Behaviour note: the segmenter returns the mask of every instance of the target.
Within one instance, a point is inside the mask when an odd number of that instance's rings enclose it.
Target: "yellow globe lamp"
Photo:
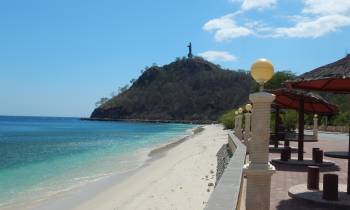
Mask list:
[[[243,111],[243,109],[241,108],[240,109],[239,107],[238,112],[240,115]]]
[[[263,86],[267,81],[271,79],[274,73],[274,69],[273,65],[269,60],[265,59],[261,58],[263,59],[259,59],[252,65],[251,70],[251,74],[253,78],[256,82],[260,84],[260,88],[261,92],[263,90]]]
[[[235,111],[235,115],[238,115],[238,111]]]
[[[245,108],[249,113],[252,109],[252,105],[248,103],[249,104],[246,104]]]
[[[316,114],[315,113],[314,118],[317,118],[319,116]]]

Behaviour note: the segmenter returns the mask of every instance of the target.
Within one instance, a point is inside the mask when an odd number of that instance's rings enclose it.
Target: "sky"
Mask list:
[[[259,58],[267,58],[274,64],[275,70],[290,70],[298,74],[308,71],[341,58],[350,52],[350,0],[179,0],[175,1],[165,0],[62,0],[58,1],[36,0],[0,0],[0,115],[49,116],[63,116],[88,117],[95,107],[95,103],[102,97],[108,97],[120,87],[129,84],[130,80],[138,78],[142,69],[153,64],[163,65],[174,61],[176,57],[187,56],[187,43],[192,42],[193,54],[203,57],[226,68],[249,70],[252,63]]]

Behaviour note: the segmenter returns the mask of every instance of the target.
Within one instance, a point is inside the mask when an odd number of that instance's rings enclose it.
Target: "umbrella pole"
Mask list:
[[[299,108],[298,119],[299,123],[298,134],[298,159],[299,161],[303,161],[304,141],[303,143],[304,139],[304,98],[301,98],[299,101]]]
[[[350,194],[350,158],[348,157],[348,169],[347,184],[347,194]],[[349,132],[348,131],[349,135],[349,139],[348,150],[348,155],[350,154],[350,123],[348,126]]]
[[[278,148],[279,138],[278,140],[279,136],[278,134],[279,120],[279,107],[276,107],[275,118],[275,132],[274,147],[277,148]]]

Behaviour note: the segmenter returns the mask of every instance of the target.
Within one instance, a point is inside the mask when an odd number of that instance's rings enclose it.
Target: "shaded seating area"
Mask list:
[[[288,147],[290,146],[289,141],[298,141],[298,161],[302,161],[304,160],[303,155],[304,152],[303,145],[306,138],[309,141],[317,141],[317,122],[314,134],[308,136],[304,134],[304,123],[305,125],[304,116],[306,114],[318,114],[329,115],[338,113],[338,108],[334,105],[328,102],[321,97],[315,94],[299,90],[288,88],[282,88],[274,90],[268,90],[268,92],[273,93],[276,97],[274,103],[275,115],[276,113],[275,122],[275,133],[272,140],[276,141],[274,143],[274,147],[277,148],[279,144],[278,142],[283,138],[284,144],[284,149],[279,149],[285,153],[292,152],[292,148]],[[298,131],[300,132],[292,134],[285,131],[281,131],[281,120],[279,116],[280,109],[292,109],[298,111],[298,124],[299,126]],[[301,165],[307,164],[305,165],[314,164],[308,160],[303,164],[299,162],[295,163]]]
[[[348,159],[347,186],[343,184],[338,184],[338,175],[334,174],[324,175],[323,184],[323,189],[310,189],[310,187],[305,187],[305,184],[300,186],[294,186],[289,189],[289,194],[291,197],[329,205],[333,207],[339,207],[347,209],[350,209],[350,134],[349,136],[348,151],[326,151],[325,155],[330,157],[344,159]],[[350,55],[348,54],[347,56],[333,63],[325,65],[303,74],[300,77],[293,81],[287,81],[287,85],[292,88],[295,88],[307,90],[313,90],[337,93],[343,93],[350,94]],[[324,183],[328,181],[330,183]],[[309,186],[309,179],[308,184]]]
[[[297,142],[298,140],[298,138],[299,134],[295,132],[296,133],[292,132],[288,132],[285,137],[285,139],[289,141],[293,141]],[[313,135],[310,135],[304,134],[304,142],[317,142],[318,140],[317,136]]]
[[[280,153],[285,147],[289,147],[289,142],[285,141],[285,137],[287,133],[286,127],[284,126],[283,121],[281,117],[281,114],[285,114],[285,113],[277,104],[273,103],[271,106],[271,112],[274,116],[275,118],[274,122],[271,122],[274,124],[274,128],[273,132],[270,133],[270,141],[269,152],[276,153]],[[297,153],[297,148],[295,147],[291,147],[291,152],[295,153],[296,151]],[[285,142],[283,143],[280,142]]]
[[[281,89],[251,94],[249,98],[254,107],[251,113],[247,108],[245,113],[239,109],[235,115],[235,120],[237,120],[237,126],[235,126],[235,133],[243,143],[247,145],[249,150],[249,161],[244,168],[244,171],[247,182],[246,189],[246,207],[253,210],[258,208],[269,209],[269,201],[278,209],[283,209],[287,206],[298,204],[299,200],[308,200],[301,197],[310,193],[311,197],[316,198],[311,202],[330,203],[332,207],[335,207],[334,202],[344,201],[348,199],[343,183],[345,176],[343,163],[333,159],[330,161],[324,159],[324,154],[327,154],[327,148],[340,149],[344,146],[337,146],[344,143],[339,141],[336,145],[331,140],[336,138],[326,139],[331,134],[319,133],[323,141],[306,144],[304,149],[304,141],[308,140],[308,136],[304,134],[305,114],[314,114],[314,122],[317,122],[317,115],[327,115],[336,114],[338,111],[337,107],[331,104],[318,95],[300,90],[293,89],[289,87]],[[285,109],[292,109],[297,111],[298,115],[297,132],[293,134],[288,134],[279,115]],[[269,149],[266,143],[270,140],[274,147],[281,148],[281,154],[266,154]],[[271,103],[276,115],[275,122],[276,126],[272,133],[270,133],[270,123]],[[298,153],[297,158],[292,158],[292,149],[289,145],[298,146]],[[257,183],[256,174],[263,176],[265,181]],[[277,201],[269,199],[270,190],[269,190],[270,185],[273,189],[272,194]],[[287,123],[288,127],[295,125],[295,116],[293,112],[293,123]],[[260,64],[265,68],[269,63],[264,61]],[[309,174],[305,173],[311,165],[313,169]],[[250,117],[245,118],[252,113],[252,122],[250,126]],[[318,136],[313,133],[310,138],[314,137],[317,141]],[[325,183],[319,183],[321,175]],[[289,196],[297,199],[292,199],[286,198],[288,192]],[[276,174],[272,180],[272,183],[270,182],[272,174]],[[310,204],[309,206],[301,209],[312,209]],[[298,142],[291,142],[296,139]],[[310,176],[310,180],[305,179]],[[261,200],[261,195],[265,196]],[[336,207],[345,207],[340,205]],[[299,184],[308,181],[304,184]]]
[[[323,174],[323,182],[319,184],[320,178],[320,168],[316,166],[309,166],[307,173],[307,184],[301,184],[293,186],[288,190],[288,195],[293,198],[310,202],[318,203],[324,206],[328,206],[333,209],[333,208],[340,209],[350,209],[350,198],[346,192],[346,185],[342,184],[339,184],[338,175],[333,173],[327,173]]]

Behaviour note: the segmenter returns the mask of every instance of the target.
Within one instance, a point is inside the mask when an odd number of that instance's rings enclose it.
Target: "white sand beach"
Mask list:
[[[222,145],[227,142],[227,132],[223,130],[220,125],[205,125],[203,131],[166,152],[165,155],[152,161],[146,166],[138,170],[129,177],[120,183],[110,186],[90,199],[85,201],[74,209],[79,210],[150,210],[148,209],[171,210],[177,209],[186,210],[198,210],[203,209],[213,189],[213,186],[208,186],[209,183],[215,183],[216,161],[216,153]]]
[[[116,175],[87,185],[75,190],[69,191],[45,200],[22,203],[15,206],[9,206],[0,209],[9,210],[73,210],[163,210],[200,210],[204,208],[213,190],[216,178],[216,173],[217,159],[216,154],[222,145],[227,143],[227,133],[221,125],[205,125],[203,130],[196,134],[154,150],[151,153],[151,158],[143,167],[122,175]]]

